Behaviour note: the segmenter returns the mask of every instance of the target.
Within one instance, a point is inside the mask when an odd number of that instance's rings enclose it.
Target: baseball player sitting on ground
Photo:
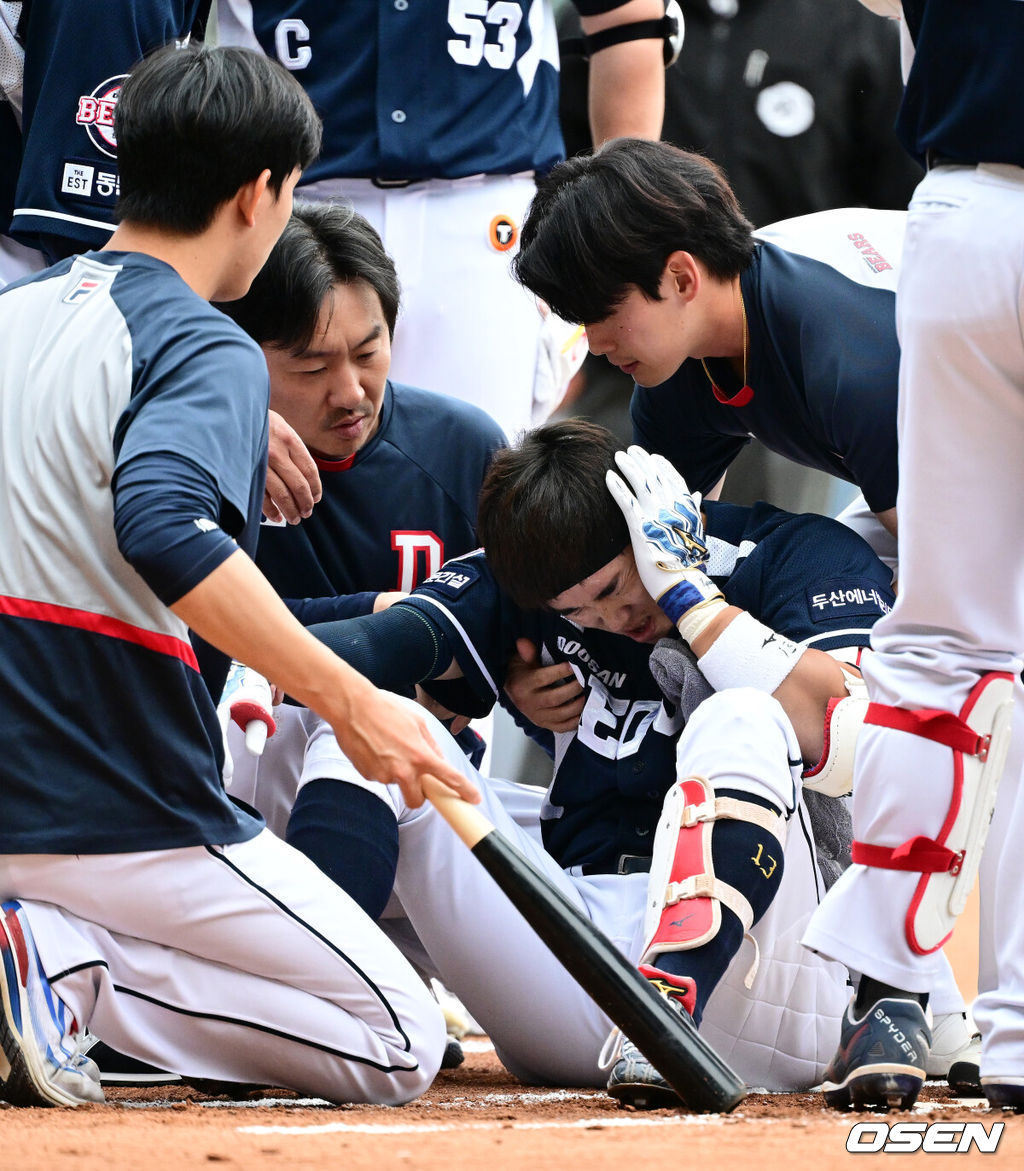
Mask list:
[[[588,694],[580,726],[555,737],[556,776],[541,810],[534,805],[548,864],[564,870],[572,880],[611,881],[613,875],[645,874],[651,864],[651,836],[676,773],[676,743],[687,714],[711,689],[699,671],[680,671],[681,643],[656,649],[660,676],[675,675],[668,701],[651,675],[651,648],[672,626],[636,580],[626,523],[603,485],[616,443],[603,429],[578,421],[543,427],[494,459],[481,502],[481,532],[523,608],[497,586],[482,553],[456,559],[405,600],[383,613],[321,629],[330,644],[383,686],[398,687],[419,679],[440,679],[427,688],[457,711],[476,715],[494,702],[505,663],[518,638],[528,637],[543,648],[545,659],[571,663]],[[739,610],[731,646],[724,637],[701,660],[714,684],[726,688],[753,680],[782,698],[792,716],[776,713],[786,731],[785,796],[771,799],[776,808],[798,813],[800,851],[814,837],[807,810],[789,779],[789,763],[807,760],[828,785],[848,766],[823,749],[825,724],[841,728],[858,703],[846,693],[847,672],[825,650],[864,647],[873,621],[891,601],[886,570],[857,536],[825,517],[792,517],[764,505],[752,510],[712,503],[709,511],[711,568],[731,599],[750,608],[777,630],[790,629],[810,650],[772,633],[775,662],[758,678],[750,664],[770,658],[761,645],[764,626]],[[732,1019],[771,1020],[775,1031],[791,990],[775,982],[767,955],[804,962],[776,917],[760,936],[763,974],[750,992],[743,988],[743,963],[701,1027],[754,1084],[811,1085],[820,1069],[806,1051],[807,1038],[792,1040],[798,1059],[758,1038],[759,1022],[738,1036]],[[532,1079],[593,1082],[597,1072],[585,1045],[575,1065],[514,1012],[495,1003],[487,975],[430,928],[424,933],[395,888],[442,977],[492,1035],[511,1069]],[[290,823],[345,857],[345,782],[354,780],[325,727],[313,730]],[[724,936],[705,952],[693,1004],[698,1015],[751,924],[723,910]],[[661,1081],[633,1055],[613,1078],[614,1091],[628,1100],[651,1101],[649,1083]],[[841,811],[827,798],[820,800],[816,827],[832,836],[828,878],[834,878],[845,861]],[[296,775],[272,740],[260,766],[260,784],[295,791]],[[792,883],[796,905],[806,897],[808,915],[825,885],[811,850]],[[962,1002],[951,984],[944,1006],[963,1043]],[[749,700],[756,713],[779,705],[765,694]],[[405,849],[400,808],[396,862],[400,873]],[[258,790],[241,795],[259,805],[278,802]],[[599,599],[577,598],[597,582]],[[572,609],[569,620],[550,609]],[[775,1008],[754,1010],[766,998]],[[767,787],[775,794],[781,773]]]
[[[249,663],[325,716],[363,774],[399,784],[416,806],[427,773],[474,798],[466,776],[446,763],[419,718],[375,689],[303,630],[247,556],[254,549],[265,470],[268,392],[264,356],[240,329],[207,303],[243,295],[289,218],[294,185],[319,148],[319,119],[288,72],[250,51],[187,48],[162,50],[137,67],[121,90],[115,117],[122,185],[118,228],[105,249],[63,262],[0,292],[0,403],[4,420],[0,469],[1,726],[5,745],[0,832],[0,1079],[5,1099],[16,1105],[75,1105],[103,1100],[97,1069],[80,1047],[85,1028],[133,1057],[188,1075],[279,1084],[340,1101],[403,1102],[430,1085],[445,1047],[443,1015],[407,962],[345,894],[223,793],[221,736],[211,692],[220,692],[215,663],[201,676],[189,633],[218,649],[220,685],[230,656]]]
[[[671,460],[694,491],[713,495],[732,460],[754,435],[773,451],[857,485],[874,517],[860,527],[876,552],[894,555],[897,461],[896,409],[899,357],[893,306],[905,213],[855,208],[815,213],[753,231],[721,171],[707,159],[662,142],[621,139],[558,165],[539,183],[512,267],[518,279],[567,320],[586,324],[589,348],[630,374],[637,384],[631,408],[636,443]]]

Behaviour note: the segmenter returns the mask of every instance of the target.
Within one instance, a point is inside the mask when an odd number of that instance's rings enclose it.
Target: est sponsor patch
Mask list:
[[[119,195],[119,178],[115,164],[97,164],[94,160],[70,158],[64,160],[60,176],[59,193],[83,203],[113,209]]]
[[[876,585],[855,579],[837,578],[809,587],[806,592],[808,611],[815,622],[831,621],[838,618],[875,617],[888,613],[892,609],[893,598],[892,594]]]

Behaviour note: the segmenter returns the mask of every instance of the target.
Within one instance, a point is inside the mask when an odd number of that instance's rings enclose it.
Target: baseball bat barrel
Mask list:
[[[568,972],[665,1078],[689,1109],[701,1112],[729,1112],[747,1096],[743,1081],[699,1034],[688,1016],[677,1011],[650,984],[593,923],[555,887],[476,808],[431,783],[426,788],[432,802]]]

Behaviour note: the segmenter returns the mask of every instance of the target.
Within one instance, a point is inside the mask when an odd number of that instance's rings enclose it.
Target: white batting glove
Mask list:
[[[700,494],[691,494],[683,478],[668,461],[635,445],[615,455],[616,463],[632,488],[632,492],[613,470],[606,473],[606,485],[626,518],[639,575],[645,587],[690,644],[726,605],[723,595],[702,569],[708,557],[700,511]]]

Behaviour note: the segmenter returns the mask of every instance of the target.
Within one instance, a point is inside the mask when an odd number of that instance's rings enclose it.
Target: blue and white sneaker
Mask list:
[[[931,1038],[929,1018],[919,1002],[913,999],[884,998],[879,1000],[860,1018],[855,1016],[855,1004],[851,1002],[843,1019],[839,1047],[825,1074],[822,1089],[827,1105],[836,1109],[911,1109],[925,1079]]]
[[[0,904],[0,1084],[0,1097],[17,1106],[73,1106],[104,1102],[98,1067],[81,1052],[81,1034],[70,1010],[52,989],[43,970],[25,912],[17,901]]]

